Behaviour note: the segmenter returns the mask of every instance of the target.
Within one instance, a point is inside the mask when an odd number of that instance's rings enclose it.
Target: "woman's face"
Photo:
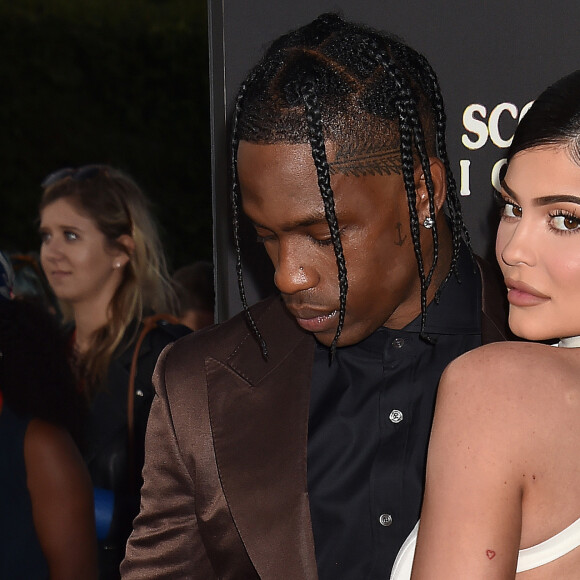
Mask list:
[[[108,244],[106,238],[91,218],[79,212],[75,206],[64,197],[51,203],[42,210],[40,224],[41,246],[40,254],[42,267],[55,294],[59,299],[70,304],[74,309],[82,304],[106,309],[122,278],[122,271],[128,259],[127,254]]]
[[[496,256],[504,276],[510,305],[509,324],[515,335],[532,340],[563,338],[580,334],[580,168],[563,148],[553,146],[535,148],[520,152],[512,158],[502,185],[503,209],[496,242]]]

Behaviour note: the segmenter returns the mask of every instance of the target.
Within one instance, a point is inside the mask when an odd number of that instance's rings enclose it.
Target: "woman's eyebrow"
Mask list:
[[[533,200],[534,205],[538,206],[542,206],[547,205],[554,203],[565,202],[579,204],[580,206],[580,197],[573,195],[562,194],[558,195],[552,195],[539,197]]]
[[[514,200],[518,201],[516,193],[508,186],[505,180],[506,179],[502,179],[500,183],[502,187]]]
[[[543,206],[555,203],[567,202],[568,203],[574,203],[580,205],[580,196],[565,194],[557,194],[553,195],[549,195],[537,197],[533,201],[534,206]],[[506,184],[505,180],[501,180],[501,185],[510,196],[516,201],[518,201],[517,194]]]

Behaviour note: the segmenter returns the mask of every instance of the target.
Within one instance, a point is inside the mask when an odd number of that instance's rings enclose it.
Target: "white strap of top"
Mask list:
[[[574,337],[569,337],[561,339],[560,340],[555,346],[566,348],[576,348],[580,347],[580,336],[572,336]]]
[[[519,555],[517,568],[517,572],[521,572],[536,568],[560,558],[574,549],[580,546],[580,518],[569,526],[554,536],[539,544],[519,551]]]
[[[543,542],[532,547],[520,550],[517,565],[517,573],[522,572],[542,566],[563,556],[580,546],[580,518],[569,526],[554,536]],[[419,526],[419,521],[407,538],[400,550],[390,576],[391,580],[406,580],[410,579]]]

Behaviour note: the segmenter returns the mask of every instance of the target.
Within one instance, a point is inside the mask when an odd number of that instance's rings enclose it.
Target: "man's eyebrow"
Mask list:
[[[294,229],[302,227],[306,227],[323,224],[327,225],[327,221],[325,216],[322,212],[321,214],[315,214],[311,216],[307,216],[302,219],[287,223],[282,226],[281,231],[290,231]],[[252,224],[255,228],[260,228],[270,230],[269,227],[253,220],[250,220]]]
[[[533,200],[533,204],[540,207],[554,203],[559,203],[563,202],[570,203],[574,203],[580,205],[580,196],[571,195],[567,194],[559,194],[557,195],[551,195],[541,196]],[[516,201],[518,201],[517,195],[515,193],[506,183],[504,179],[500,182],[502,186],[511,197]]]

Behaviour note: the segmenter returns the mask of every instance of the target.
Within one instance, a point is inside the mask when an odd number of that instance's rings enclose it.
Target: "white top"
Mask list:
[[[518,563],[516,572],[522,572],[542,566],[563,556],[580,546],[580,517],[569,526],[549,539],[539,544],[519,551]],[[416,545],[419,521],[405,541],[398,554],[390,576],[390,580],[410,580],[411,572]]]
[[[574,337],[563,338],[556,344],[553,346],[568,348],[575,348],[580,347],[580,336],[572,336]]]

